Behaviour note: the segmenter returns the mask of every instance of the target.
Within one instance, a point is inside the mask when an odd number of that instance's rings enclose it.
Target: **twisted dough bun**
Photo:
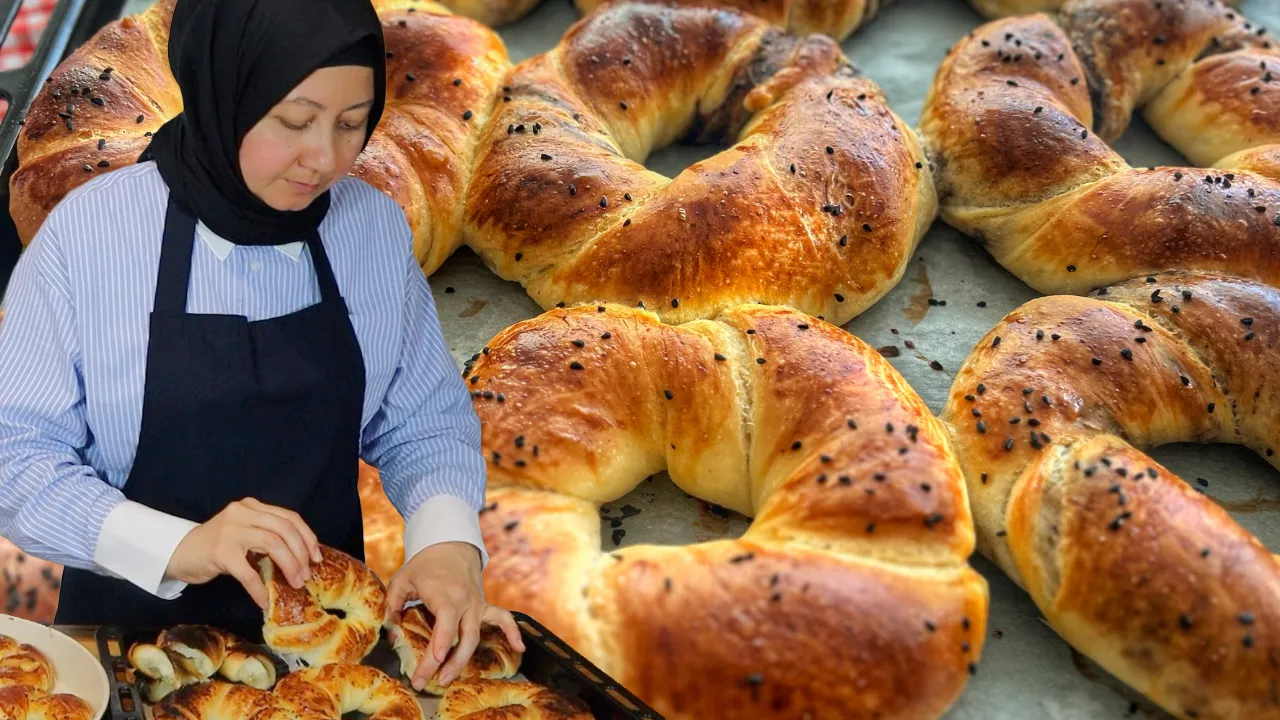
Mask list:
[[[282,679],[274,692],[278,704],[298,715],[338,720],[348,713],[362,712],[369,720],[423,720],[422,709],[413,693],[401,683],[375,668],[361,665],[339,664],[305,669],[291,674]]]
[[[1041,293],[1078,293],[1136,276],[1177,269],[1221,271],[1280,285],[1280,96],[1280,83],[1270,73],[1280,73],[1280,50],[1272,36],[1261,34],[1231,9],[1207,0],[1069,0],[1060,11],[1061,28],[1042,14],[986,24],[955,46],[938,71],[922,113],[921,131],[936,162],[943,220],[982,240],[998,262]],[[1211,172],[1185,168],[1132,168],[1106,144],[1122,134],[1134,109],[1143,105],[1151,127],[1194,161],[1222,168]]]
[[[415,252],[426,272],[431,272],[460,245],[462,205],[475,139],[491,107],[493,94],[509,64],[503,44],[496,34],[474,21],[449,14],[442,6],[418,0],[373,0],[382,21],[387,50],[387,98],[382,120],[352,172],[398,201],[413,231]],[[174,0],[161,0],[145,12],[108,24],[57,67],[31,106],[17,144],[19,166],[12,177],[10,209],[23,243],[29,242],[50,211],[67,192],[99,174],[132,164],[149,141],[148,135],[181,111],[181,95],[168,67],[167,41]]]
[[[592,720],[593,716],[587,707],[577,699],[567,697],[547,687],[530,682],[476,678],[453,681],[445,693],[436,716],[436,720]]]
[[[0,635],[0,686],[15,685],[30,686],[43,691],[49,691],[54,683],[54,670],[45,654],[28,644],[21,643],[5,635]]]
[[[177,688],[208,679],[216,673],[230,681],[242,683],[258,689],[270,689],[276,681],[276,667],[270,656],[231,633],[205,625],[178,625],[161,632],[155,643],[136,643],[128,650],[128,659],[133,666],[150,680],[144,692],[152,704]]]
[[[154,720],[339,720],[347,713],[361,713],[370,720],[423,720],[422,710],[412,692],[398,682],[375,668],[349,664],[333,664],[322,667],[301,669],[284,677],[273,692],[217,681],[204,682],[182,688],[153,707]]]
[[[25,685],[0,686],[0,716],[6,720],[93,720],[92,710],[86,701],[72,694],[49,694],[37,688]]]
[[[264,614],[263,635],[265,643],[292,667],[300,665],[314,667],[334,663],[355,663],[364,658],[376,645],[387,610],[386,590],[382,582],[364,563],[336,549],[321,545],[322,562],[310,564],[311,574],[301,589],[294,589],[285,577],[276,573],[274,563],[267,555],[258,560],[259,573],[268,591],[268,607]],[[341,611],[343,617],[331,614],[327,610]]]
[[[519,281],[542,307],[605,300],[648,307],[670,323],[711,316],[724,306],[753,301],[781,302],[841,324],[864,310],[898,281],[914,248],[935,215],[936,199],[923,154],[912,130],[890,111],[877,85],[857,72],[828,36],[794,37],[739,11],[629,3],[607,7],[572,26],[554,50],[521,63],[506,77],[503,97],[480,140],[467,200],[468,242],[502,278]],[[640,164],[650,151],[684,136],[705,140],[738,140],[738,144],[668,180]]]
[[[217,681],[208,681],[182,687],[166,697],[152,708],[153,720],[283,720],[281,712],[275,707],[276,697],[272,692],[251,688],[247,686]]]
[[[957,376],[941,418],[952,428],[954,446],[968,482],[980,548],[1031,595],[1052,626],[1076,648],[1175,715],[1203,720],[1280,719],[1275,687],[1280,638],[1280,562],[1223,510],[1137,449],[1173,442],[1232,442],[1250,447],[1280,469],[1280,289],[1263,284],[1212,273],[1187,272],[1125,281],[1086,298],[1061,296],[1036,299],[1013,311],[978,344]]]
[[[515,675],[519,668],[522,655],[511,647],[501,629],[492,625],[482,625],[479,643],[457,679],[479,678],[502,679]],[[393,648],[401,660],[401,672],[409,678],[430,650],[431,639],[435,618],[423,605],[416,605],[403,611],[400,623],[393,622],[389,616],[385,626],[394,635]],[[427,681],[423,691],[435,695],[443,695],[446,689],[437,683],[435,675]]]
[[[551,311],[500,332],[468,372],[488,458],[488,505],[480,520],[491,559],[484,575],[486,595],[494,604],[528,613],[667,718],[909,718],[936,717],[959,695],[982,650],[987,609],[987,583],[964,562],[973,549],[972,526],[960,473],[941,426],[897,372],[874,350],[843,330],[789,309],[747,305],[675,328],[639,309],[591,305]],[[681,490],[756,518],[743,538],[684,546],[637,546],[601,553],[599,504],[614,500],[665,467]]]

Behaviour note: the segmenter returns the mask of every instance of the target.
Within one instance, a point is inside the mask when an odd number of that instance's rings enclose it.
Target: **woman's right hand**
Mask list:
[[[191,584],[203,584],[222,574],[231,575],[240,582],[259,607],[266,609],[268,595],[256,569],[248,562],[247,555],[254,552],[268,555],[294,588],[299,588],[310,575],[310,563],[322,561],[318,539],[298,514],[291,510],[263,503],[253,498],[247,498],[231,503],[209,520],[191,530],[178,545],[170,559],[166,571],[167,577]]]

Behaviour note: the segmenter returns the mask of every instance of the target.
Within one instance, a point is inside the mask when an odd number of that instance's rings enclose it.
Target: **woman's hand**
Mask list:
[[[242,584],[259,607],[266,609],[268,595],[256,569],[248,562],[247,555],[252,552],[265,554],[271,558],[293,587],[299,588],[310,575],[310,562],[321,562],[318,538],[295,511],[266,504],[251,497],[231,503],[211,519],[191,530],[178,545],[168,563],[165,576],[192,584],[203,584],[224,573],[233,576]]]
[[[430,649],[413,674],[412,685],[419,691],[439,669],[437,682],[445,687],[457,678],[477,647],[481,624],[500,626],[513,649],[524,653],[525,646],[511,613],[485,603],[481,581],[481,565],[479,551],[470,544],[462,542],[446,542],[429,546],[416,553],[391,580],[388,591],[389,606],[397,623],[406,602],[419,599],[435,617]],[[442,667],[456,639],[457,649]]]

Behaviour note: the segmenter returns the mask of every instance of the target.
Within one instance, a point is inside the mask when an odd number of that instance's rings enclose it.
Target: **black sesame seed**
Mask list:
[[[976,428],[977,432],[981,434],[985,434],[986,430],[986,424],[982,421],[978,421]]]
[[[854,419],[851,418],[846,421],[847,426],[851,429],[857,429],[857,425]]]
[[[412,73],[406,73],[405,76],[406,81],[413,82],[417,77]],[[400,21],[402,28],[405,24],[405,21]]]
[[[1001,336],[996,336],[993,340],[991,344],[992,348],[999,346],[1002,340]]]
[[[725,356],[719,353],[715,353],[714,356],[714,360],[722,362],[726,360]]]
[[[1121,356],[1128,361],[1132,361],[1133,355],[1131,350],[1127,348],[1120,349]]]
[[[980,480],[983,485],[987,484],[988,480],[988,473],[984,472],[980,474]]]
[[[1014,446],[1014,441],[1012,437],[1008,437],[1004,444],[1004,449],[1007,451],[1011,451]]]
[[[830,146],[826,146],[826,153],[828,154],[832,154],[834,153],[834,149]]]
[[[756,363],[762,365],[766,362],[765,358],[761,357],[757,357],[756,359]]]
[[[1193,626],[1193,620],[1188,614],[1181,614],[1178,621],[1181,629],[1186,630],[1190,630]]]
[[[1042,340],[1044,336],[1044,331],[1041,329],[1037,329],[1035,336],[1037,340]]]
[[[802,445],[801,441],[798,440],[792,443],[791,448],[793,451],[801,449]]]
[[[1207,410],[1209,414],[1213,413],[1215,409],[1215,403],[1211,402],[1207,404]]]
[[[1246,626],[1254,624],[1256,619],[1253,613],[1246,611],[1239,613],[1238,618],[1239,623]]]
[[[544,161],[548,161],[552,159],[552,156],[548,154],[544,153],[543,152],[540,156],[540,158]]]
[[[463,120],[469,120],[472,118],[473,114],[471,110],[466,110],[462,115]]]
[[[1255,335],[1255,333],[1253,332],[1249,332],[1244,336],[1244,340],[1249,341],[1253,339]]]
[[[1066,268],[1068,272],[1075,272],[1077,268],[1076,267],[1075,265],[1068,265],[1067,268]]]
[[[608,203],[607,202],[607,197],[603,196],[602,195],[599,202],[599,206],[602,208],[607,208]]]

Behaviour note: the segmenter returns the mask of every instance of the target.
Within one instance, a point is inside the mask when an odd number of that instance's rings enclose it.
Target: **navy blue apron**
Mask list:
[[[154,306],[151,316],[140,433],[134,464],[122,492],[132,501],[196,522],[205,522],[233,501],[248,497],[297,511],[322,542],[363,560],[363,531],[357,484],[365,369],[360,347],[318,232],[306,237],[320,292],[320,302],[291,314],[250,323],[244,316],[186,313],[187,297],[196,224],[193,215],[171,198],[167,209]],[[162,600],[122,580],[70,568],[65,571],[56,623],[117,624],[124,627],[206,622],[260,641],[262,613],[242,586],[229,575],[186,588],[176,600]]]

